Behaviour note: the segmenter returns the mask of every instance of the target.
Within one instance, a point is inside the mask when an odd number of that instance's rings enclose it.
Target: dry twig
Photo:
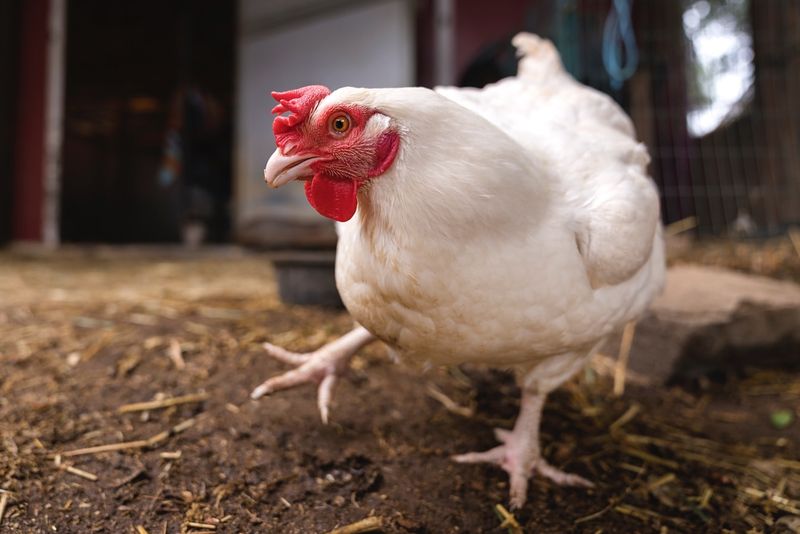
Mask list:
[[[9,497],[8,498],[8,493],[4,492],[0,495],[0,525],[2,525],[3,517],[4,517]]]
[[[613,433],[619,430],[623,426],[635,418],[641,410],[641,405],[634,403],[627,409],[625,413],[621,416],[609,426],[609,431]]]
[[[64,452],[60,454],[65,457],[69,457],[90,454],[94,454],[124,450],[145,448],[154,446],[165,440],[170,436],[181,432],[191,427],[195,422],[195,418],[190,418],[169,429],[159,433],[147,439],[88,447]]]
[[[165,408],[178,405],[205,401],[210,397],[207,393],[192,394],[158,400],[128,404],[118,407],[118,413],[127,413]]]
[[[613,390],[615,396],[620,396],[624,393],[627,368],[629,360],[631,348],[635,332],[636,321],[631,321],[624,327],[618,356],[615,368]]]
[[[524,532],[521,526],[516,519],[513,514],[508,511],[503,505],[499,503],[495,505],[495,512],[502,521],[498,528],[504,528],[508,530],[509,534],[523,534]]]
[[[697,220],[695,216],[691,216],[674,222],[666,226],[664,230],[664,234],[669,237],[676,235],[695,228],[697,225]]]
[[[441,403],[445,408],[447,410],[458,415],[469,418],[474,417],[474,409],[462,406],[458,404],[449,397],[433,384],[429,382],[427,389],[429,396]]]
[[[381,528],[383,524],[382,516],[372,516],[342,527],[337,528],[330,531],[326,534],[357,534],[373,532]]]
[[[98,477],[92,473],[83,470],[70,465],[67,465],[61,468],[65,470],[65,471],[75,475],[86,479],[92,481],[97,481]]]
[[[678,463],[674,461],[665,459],[631,447],[621,447],[620,451],[628,455],[637,457],[645,461],[645,462],[664,466],[677,471],[680,467]]]
[[[686,525],[686,521],[680,518],[672,517],[663,515],[648,509],[641,508],[626,504],[620,504],[613,509],[618,513],[636,518],[644,522],[655,521],[663,522],[665,521],[669,521],[679,525]]]
[[[788,231],[788,235],[797,254],[800,255],[800,229],[796,228],[792,228]]]
[[[647,490],[652,491],[660,487],[676,480],[677,476],[671,472],[653,481],[647,485]]]
[[[183,370],[186,365],[184,360],[182,356],[182,351],[181,346],[178,340],[173,337],[170,341],[168,352],[168,356],[178,370]]]
[[[216,530],[217,526],[213,524],[196,522],[188,522],[186,526],[199,529],[212,530]]]

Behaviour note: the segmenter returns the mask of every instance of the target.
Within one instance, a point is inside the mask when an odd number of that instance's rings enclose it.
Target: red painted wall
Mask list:
[[[17,122],[15,130],[15,157],[12,213],[12,240],[42,240],[43,175],[46,72],[47,32],[49,0],[26,0],[22,5],[21,24]]]
[[[505,0],[501,2],[487,2],[483,0],[457,0],[455,4],[456,40],[456,79],[460,77],[473,58],[483,46],[496,40],[506,38],[523,29],[526,11],[536,0]]]

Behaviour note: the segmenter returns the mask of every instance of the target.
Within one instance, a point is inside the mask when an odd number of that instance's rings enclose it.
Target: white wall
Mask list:
[[[270,189],[263,182],[263,166],[275,147],[269,112],[274,103],[269,94],[271,90],[285,90],[312,84],[326,85],[332,90],[344,86],[385,87],[413,85],[414,79],[414,36],[412,7],[407,0],[393,0],[351,3],[344,2],[342,6],[276,26],[270,24],[270,16],[280,17],[263,10],[264,0],[240,0],[240,39],[238,53],[237,119],[235,157],[236,188],[235,203],[237,229],[251,227],[260,219],[299,221],[317,220],[321,217],[307,205],[301,184],[294,183],[277,190]],[[257,16],[264,17],[262,21],[252,20]]]

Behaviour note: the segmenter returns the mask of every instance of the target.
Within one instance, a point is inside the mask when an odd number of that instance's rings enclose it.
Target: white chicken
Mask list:
[[[310,354],[295,354],[265,343],[269,355],[298,367],[261,384],[251,393],[253,398],[308,382],[318,383],[318,405],[325,422],[334,384],[354,352],[379,338],[403,358],[447,364],[470,362],[515,369],[522,392],[520,413],[512,430],[496,430],[500,445],[488,451],[455,456],[458,462],[494,462],[510,474],[510,503],[517,508],[525,502],[529,477],[537,473],[563,485],[592,485],[586,479],[551,467],[541,456],[538,433],[545,396],[577,372],[607,336],[641,314],[663,285],[665,267],[657,191],[646,170],[649,159],[645,147],[636,141],[631,121],[609,97],[577,83],[566,73],[551,42],[523,32],[512,40],[521,56],[518,75],[480,89],[436,88],[363,89],[346,87],[332,92],[319,85],[272,95],[280,102],[272,112],[292,114],[275,118],[274,127],[278,148],[265,166],[265,180],[274,188],[293,180],[304,180],[307,199],[322,214],[340,222],[336,266],[337,287],[347,308],[360,327]]]

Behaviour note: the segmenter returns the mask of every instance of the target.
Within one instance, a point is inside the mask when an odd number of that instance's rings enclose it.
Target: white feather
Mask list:
[[[378,109],[388,121],[369,126],[400,129],[400,150],[392,168],[359,192],[359,208],[354,219],[338,226],[337,283],[344,302],[355,319],[406,357],[452,363],[469,361],[541,370],[541,382],[550,390],[575,372],[574,357],[558,359],[558,355],[586,355],[606,336],[640,314],[664,283],[664,258],[656,189],[647,174],[648,153],[634,138],[632,123],[611,99],[575,82],[565,73],[551,43],[525,33],[514,38],[523,55],[518,76],[481,89],[339,89],[324,100],[317,112],[337,103],[357,103]]]

